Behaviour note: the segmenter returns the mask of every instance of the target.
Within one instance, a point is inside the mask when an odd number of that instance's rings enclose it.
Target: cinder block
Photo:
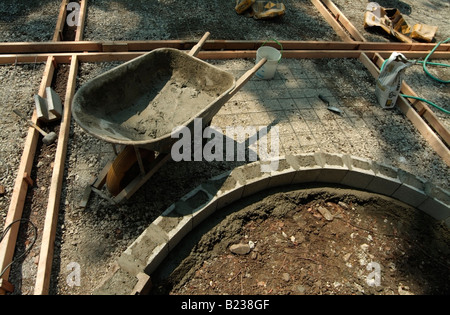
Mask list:
[[[375,176],[375,172],[372,169],[372,162],[368,160],[364,159],[358,157],[348,156],[348,162],[349,170],[342,180],[341,184],[351,187],[359,189],[365,189],[373,180]]]
[[[155,271],[168,255],[169,253],[169,248],[168,243],[166,243],[158,246],[152,251],[147,259],[146,263],[146,267],[144,268],[143,272],[147,274],[151,274]]]
[[[315,168],[309,168],[301,169],[297,171],[296,172],[293,179],[291,183],[294,184],[308,183],[312,182],[316,182],[318,178],[322,171],[322,168],[318,167],[313,167]]]
[[[231,176],[231,171],[224,173],[217,176],[207,181],[207,184],[211,185],[217,189],[217,193],[213,195],[220,196],[226,193],[226,192],[234,190],[239,184],[235,177]]]
[[[61,118],[62,114],[62,102],[60,97],[51,87],[47,87],[46,90],[46,95],[48,110],[49,113],[53,114],[56,118]]]
[[[231,171],[224,173],[214,177],[201,185],[203,189],[211,195],[216,202],[216,210],[220,209],[237,200],[241,198],[242,196],[244,185],[240,184],[243,179],[238,177],[242,176],[239,171],[234,170],[233,172]]]
[[[334,154],[324,153],[315,153],[315,157],[318,165],[322,166],[322,170],[318,176],[316,180],[318,182],[333,183],[340,184],[348,171],[348,166],[344,162],[343,155],[339,154]]]
[[[191,191],[181,198],[181,201],[183,201],[190,207],[192,211],[203,206],[209,202],[213,199],[213,196],[207,191],[203,189],[202,190],[202,186],[197,186],[196,188]]]
[[[232,190],[218,196],[217,206],[217,210],[222,208],[242,198],[243,197],[244,187],[246,186],[239,185],[238,187]]]
[[[194,210],[192,223],[194,228],[200,224],[200,223],[211,215],[217,210],[218,202],[218,198],[213,198],[210,202],[205,205],[204,206]]]
[[[192,208],[192,228],[194,228],[206,218],[216,211],[217,207],[218,199],[216,196],[211,194],[209,190],[211,187],[206,184],[202,184],[189,193],[185,197],[181,198],[188,203]]]
[[[434,198],[428,197],[427,199],[418,206],[418,208],[431,216],[437,220],[441,221],[450,218],[450,207],[442,202]]]
[[[322,166],[318,165],[315,157],[313,153],[309,154],[303,154],[292,156],[286,156],[286,160],[292,168],[296,171],[292,180],[291,183],[294,184],[313,182],[315,182],[317,178],[320,174],[322,170]]]
[[[310,169],[316,167],[320,167],[317,163],[315,156],[313,153],[309,153],[311,154],[301,154],[293,156],[291,155],[286,156],[286,160],[289,164],[292,167],[296,170],[306,169]]]
[[[447,191],[428,182],[425,185],[425,193],[427,194],[427,198],[418,208],[438,220],[444,220],[448,221],[448,218],[450,218],[450,193]]]
[[[172,205],[157,218],[154,222],[154,224],[161,228],[168,236],[168,243],[169,251],[173,249],[183,237],[187,235],[191,231],[193,227],[192,218],[193,220],[192,209],[186,201],[180,201]]]
[[[398,169],[394,167],[383,164],[382,163],[372,162],[372,169],[376,176],[368,185],[366,188],[366,190],[388,196],[392,196],[392,194],[401,186],[401,182],[398,176]]]
[[[420,179],[412,174],[409,173],[402,170],[398,170],[398,176],[401,182],[401,184],[397,190],[392,194],[392,197],[397,199],[410,205],[414,207],[417,207],[427,199],[427,196],[425,192],[425,181]]]
[[[118,265],[127,272],[133,275],[136,275],[141,272],[147,267],[149,260],[151,261],[155,259],[158,261],[162,261],[169,253],[168,246],[169,237],[160,227],[153,223],[152,223],[120,256],[117,261]]]
[[[37,94],[34,95],[34,96],[36,112],[38,120],[49,121],[49,116],[47,102],[46,100]]]
[[[61,118],[62,114],[62,104],[61,100],[59,96],[51,87],[46,87],[46,100],[38,95],[34,95],[36,112],[38,120],[41,120],[46,122],[50,122]]]
[[[111,270],[105,277],[100,284],[93,292],[94,295],[128,295],[132,290],[139,280],[135,276],[131,274],[120,268],[116,263]]]
[[[278,162],[278,170],[271,172],[269,184],[268,183],[268,188],[282,186],[291,184],[294,177],[296,173],[296,170],[285,160],[287,159],[279,159]]]
[[[263,190],[267,188],[270,180],[270,173],[264,172],[261,169],[261,165],[259,162],[255,162],[242,166],[241,168],[245,177],[245,184],[243,192],[242,197],[246,197]]]

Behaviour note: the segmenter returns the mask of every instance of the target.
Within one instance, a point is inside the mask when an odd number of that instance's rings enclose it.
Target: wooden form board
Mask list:
[[[128,61],[142,55],[147,52],[93,52],[91,53],[77,53],[35,54],[0,55],[0,64],[28,63],[37,62],[44,62],[50,56],[54,58],[57,63],[63,63],[70,64],[71,57],[76,55],[80,62],[100,62],[123,61]],[[361,53],[365,53],[369,55],[378,54],[386,59],[391,55],[393,51],[374,51],[352,50],[283,50],[283,58],[310,59],[335,58],[358,58]],[[232,50],[230,51],[200,51],[197,57],[204,60],[225,59],[256,58],[256,50]],[[408,58],[414,59],[419,58],[424,58],[429,52],[413,51],[396,51],[402,53]],[[450,59],[450,52],[444,51],[440,52],[434,52],[433,57],[440,59]]]
[[[31,43],[25,42],[0,43],[0,54],[32,54],[45,53],[49,54],[62,53],[105,52],[122,52],[126,51],[131,52],[148,51],[159,48],[167,47],[182,50],[189,50],[198,42],[183,40],[149,40],[147,41],[91,41],[69,42],[35,42]],[[437,44],[423,43],[378,42],[369,42],[359,41],[347,42],[325,41],[281,41],[280,42],[284,50],[337,50],[386,51],[420,51],[424,52],[431,51]],[[255,41],[223,40],[209,40],[202,46],[202,51],[235,50],[256,50],[264,44],[280,48],[275,42]],[[450,44],[441,44],[436,51],[441,52],[450,51]]]
[[[14,221],[21,219],[29,184],[25,181],[26,174],[30,174],[33,166],[33,162],[39,138],[39,133],[35,128],[30,127],[25,141],[23,153],[21,158],[8,212],[5,222],[5,227],[10,225]],[[19,227],[19,224],[14,224],[0,244],[0,270],[4,270],[13,259]],[[45,68],[38,94],[42,97],[45,97],[45,91],[46,87],[50,86],[53,78],[55,68],[53,58],[49,55]],[[2,276],[3,280],[8,280],[10,270],[8,269]],[[35,110],[31,119],[35,123],[37,123],[37,115]],[[0,289],[0,294],[5,294],[4,290]]]
[[[75,91],[75,82],[78,70],[78,60],[76,55],[72,57],[71,64],[65,102],[64,115],[61,123],[55,160],[44,227],[35,290],[35,294],[47,294],[50,280],[50,271],[53,258],[53,250],[59,204],[64,171],[64,167],[70,126],[71,100]],[[30,127],[27,136],[7,216],[5,223],[5,227],[22,217],[25,200],[30,183],[26,179],[26,175],[31,173],[39,137],[39,133],[35,128]],[[0,245],[0,270],[4,270],[12,261],[14,254],[19,226],[17,224],[12,226]],[[45,98],[45,88],[51,86],[57,62],[53,55],[49,55],[45,58],[46,64],[38,94]],[[54,35],[53,40],[58,42],[61,38],[62,30],[64,25],[67,0],[63,0]],[[0,295],[6,294],[5,288],[11,289],[8,279],[10,270],[8,268],[1,279],[3,285],[0,289]],[[38,123],[35,110],[31,119],[34,123]],[[43,62],[41,58],[36,58],[32,63]],[[81,4],[86,6],[87,0],[82,0]],[[82,33],[82,29],[78,28],[77,33]]]
[[[78,60],[76,55],[72,57],[64,104],[64,111],[60,127],[51,182],[49,194],[49,199],[46,213],[39,259],[35,288],[34,294],[38,295],[47,294],[49,289],[54,247],[61,193],[64,178],[63,177],[70,129],[71,117],[71,104],[75,91],[76,83],[76,79],[78,71]]]

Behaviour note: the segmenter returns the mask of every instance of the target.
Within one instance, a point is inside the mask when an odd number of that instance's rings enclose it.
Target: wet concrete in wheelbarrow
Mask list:
[[[155,148],[164,146],[157,143],[170,136],[173,129],[179,126],[185,126],[190,124],[193,118],[198,117],[203,118],[209,121],[225,102],[226,93],[233,88],[235,81],[234,77],[230,74],[201,60],[175,49],[157,49],[143,56],[137,58],[109,71],[85,84],[74,96],[73,112],[75,120],[88,132],[97,137],[112,143],[120,143],[130,145],[142,145],[151,146],[151,142],[155,142]]]

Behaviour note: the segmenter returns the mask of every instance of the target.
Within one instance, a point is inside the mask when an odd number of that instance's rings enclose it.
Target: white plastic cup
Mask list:
[[[261,79],[268,80],[273,78],[275,74],[277,66],[280,60],[282,55],[280,51],[272,47],[268,46],[262,46],[257,50],[256,59],[256,65],[261,59],[265,58],[267,59],[266,63],[256,72],[256,76]]]

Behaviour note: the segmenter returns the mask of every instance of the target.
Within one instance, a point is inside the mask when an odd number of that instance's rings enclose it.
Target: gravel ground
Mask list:
[[[49,41],[52,39],[61,4],[61,0],[43,0],[38,2],[25,0],[19,0],[15,1],[2,1],[0,4],[0,42],[32,42]]]
[[[275,38],[279,40],[339,40],[332,29],[324,20],[318,11],[307,1],[296,1],[290,0],[284,1],[286,8],[286,16],[280,19],[269,21],[256,20],[238,14],[234,11],[235,1],[214,0],[205,2],[193,2],[188,0],[140,1],[123,1],[93,0],[89,3],[89,12],[87,18],[85,36],[85,40],[126,40],[135,39],[139,40],[152,39],[199,39],[207,30],[211,32],[211,39],[257,40]]]
[[[179,163],[169,162],[130,200],[118,206],[112,206],[100,197],[93,195],[87,209],[78,209],[78,203],[85,186],[103,167],[113,155],[111,146],[88,135],[73,122],[71,128],[57,237],[50,294],[90,294],[119,254],[123,252],[153,220],[172,204],[203,181],[246,162]],[[316,150],[353,154],[392,164],[430,180],[444,187],[448,187],[448,168],[413,127],[397,109],[391,114],[379,113],[373,93],[374,80],[358,61],[349,59],[320,60],[285,60],[279,66],[277,75],[271,84],[308,84],[310,89],[320,82],[332,98],[346,113],[343,120],[323,119],[333,124],[351,121],[345,141],[337,137],[342,133],[332,132],[333,141],[326,141],[327,137],[292,147],[287,142],[283,142],[284,153],[309,152]],[[207,30],[211,32],[211,39],[261,40],[272,38],[283,40],[340,40],[309,1],[284,1],[287,8],[286,16],[273,21],[259,21],[235,14],[233,1],[211,1],[194,4],[190,1],[120,1],[90,0],[84,39],[91,40],[199,39]],[[28,129],[9,110],[14,104],[30,116],[34,105],[33,96],[38,90],[44,66],[40,64],[0,66],[0,99],[5,106],[0,107],[0,124],[5,127],[0,140],[0,166],[9,172],[2,176],[0,184],[7,188],[7,193],[0,200],[0,226],[4,223],[24,142]],[[7,1],[0,3],[0,40],[5,41],[45,41],[51,39],[59,10],[60,1],[41,1],[35,8],[22,1]],[[266,99],[249,99],[249,95],[262,92],[262,82],[253,80],[239,93],[224,107],[213,124],[223,125],[232,118],[243,117],[236,110],[251,112],[250,105],[261,104],[269,107],[274,103]],[[407,73],[407,81],[418,94],[445,106],[449,104],[448,88],[429,80],[419,68],[410,68]],[[13,276],[10,280],[17,284],[15,294],[32,294],[39,248],[38,243],[25,260],[13,266]],[[417,20],[421,15],[415,15],[416,10],[434,18],[433,22],[441,23],[440,30],[448,30],[446,17],[438,14],[448,4],[444,1],[407,1],[398,3],[413,8],[410,18]],[[121,63],[81,63],[76,87]],[[238,77],[253,64],[253,60],[209,61]],[[357,1],[347,6],[347,1],[339,0],[335,2],[355,25],[360,25],[361,7],[365,7],[365,1]],[[74,261],[81,265],[82,286],[68,286],[66,279],[70,271],[66,267]],[[300,125],[299,121],[293,121],[288,114],[288,102],[276,101],[280,108],[270,112],[271,118],[287,117],[291,127]],[[369,40],[387,40],[384,35],[368,33],[360,29]],[[388,137],[400,129],[405,137],[401,139]],[[49,184],[43,182],[32,191],[44,191]],[[38,156],[42,158],[49,154],[39,147]],[[375,112],[375,120],[368,116],[367,108]],[[316,136],[314,125],[310,124],[308,132]],[[448,127],[448,118],[437,112]],[[439,33],[439,40],[449,34]]]

